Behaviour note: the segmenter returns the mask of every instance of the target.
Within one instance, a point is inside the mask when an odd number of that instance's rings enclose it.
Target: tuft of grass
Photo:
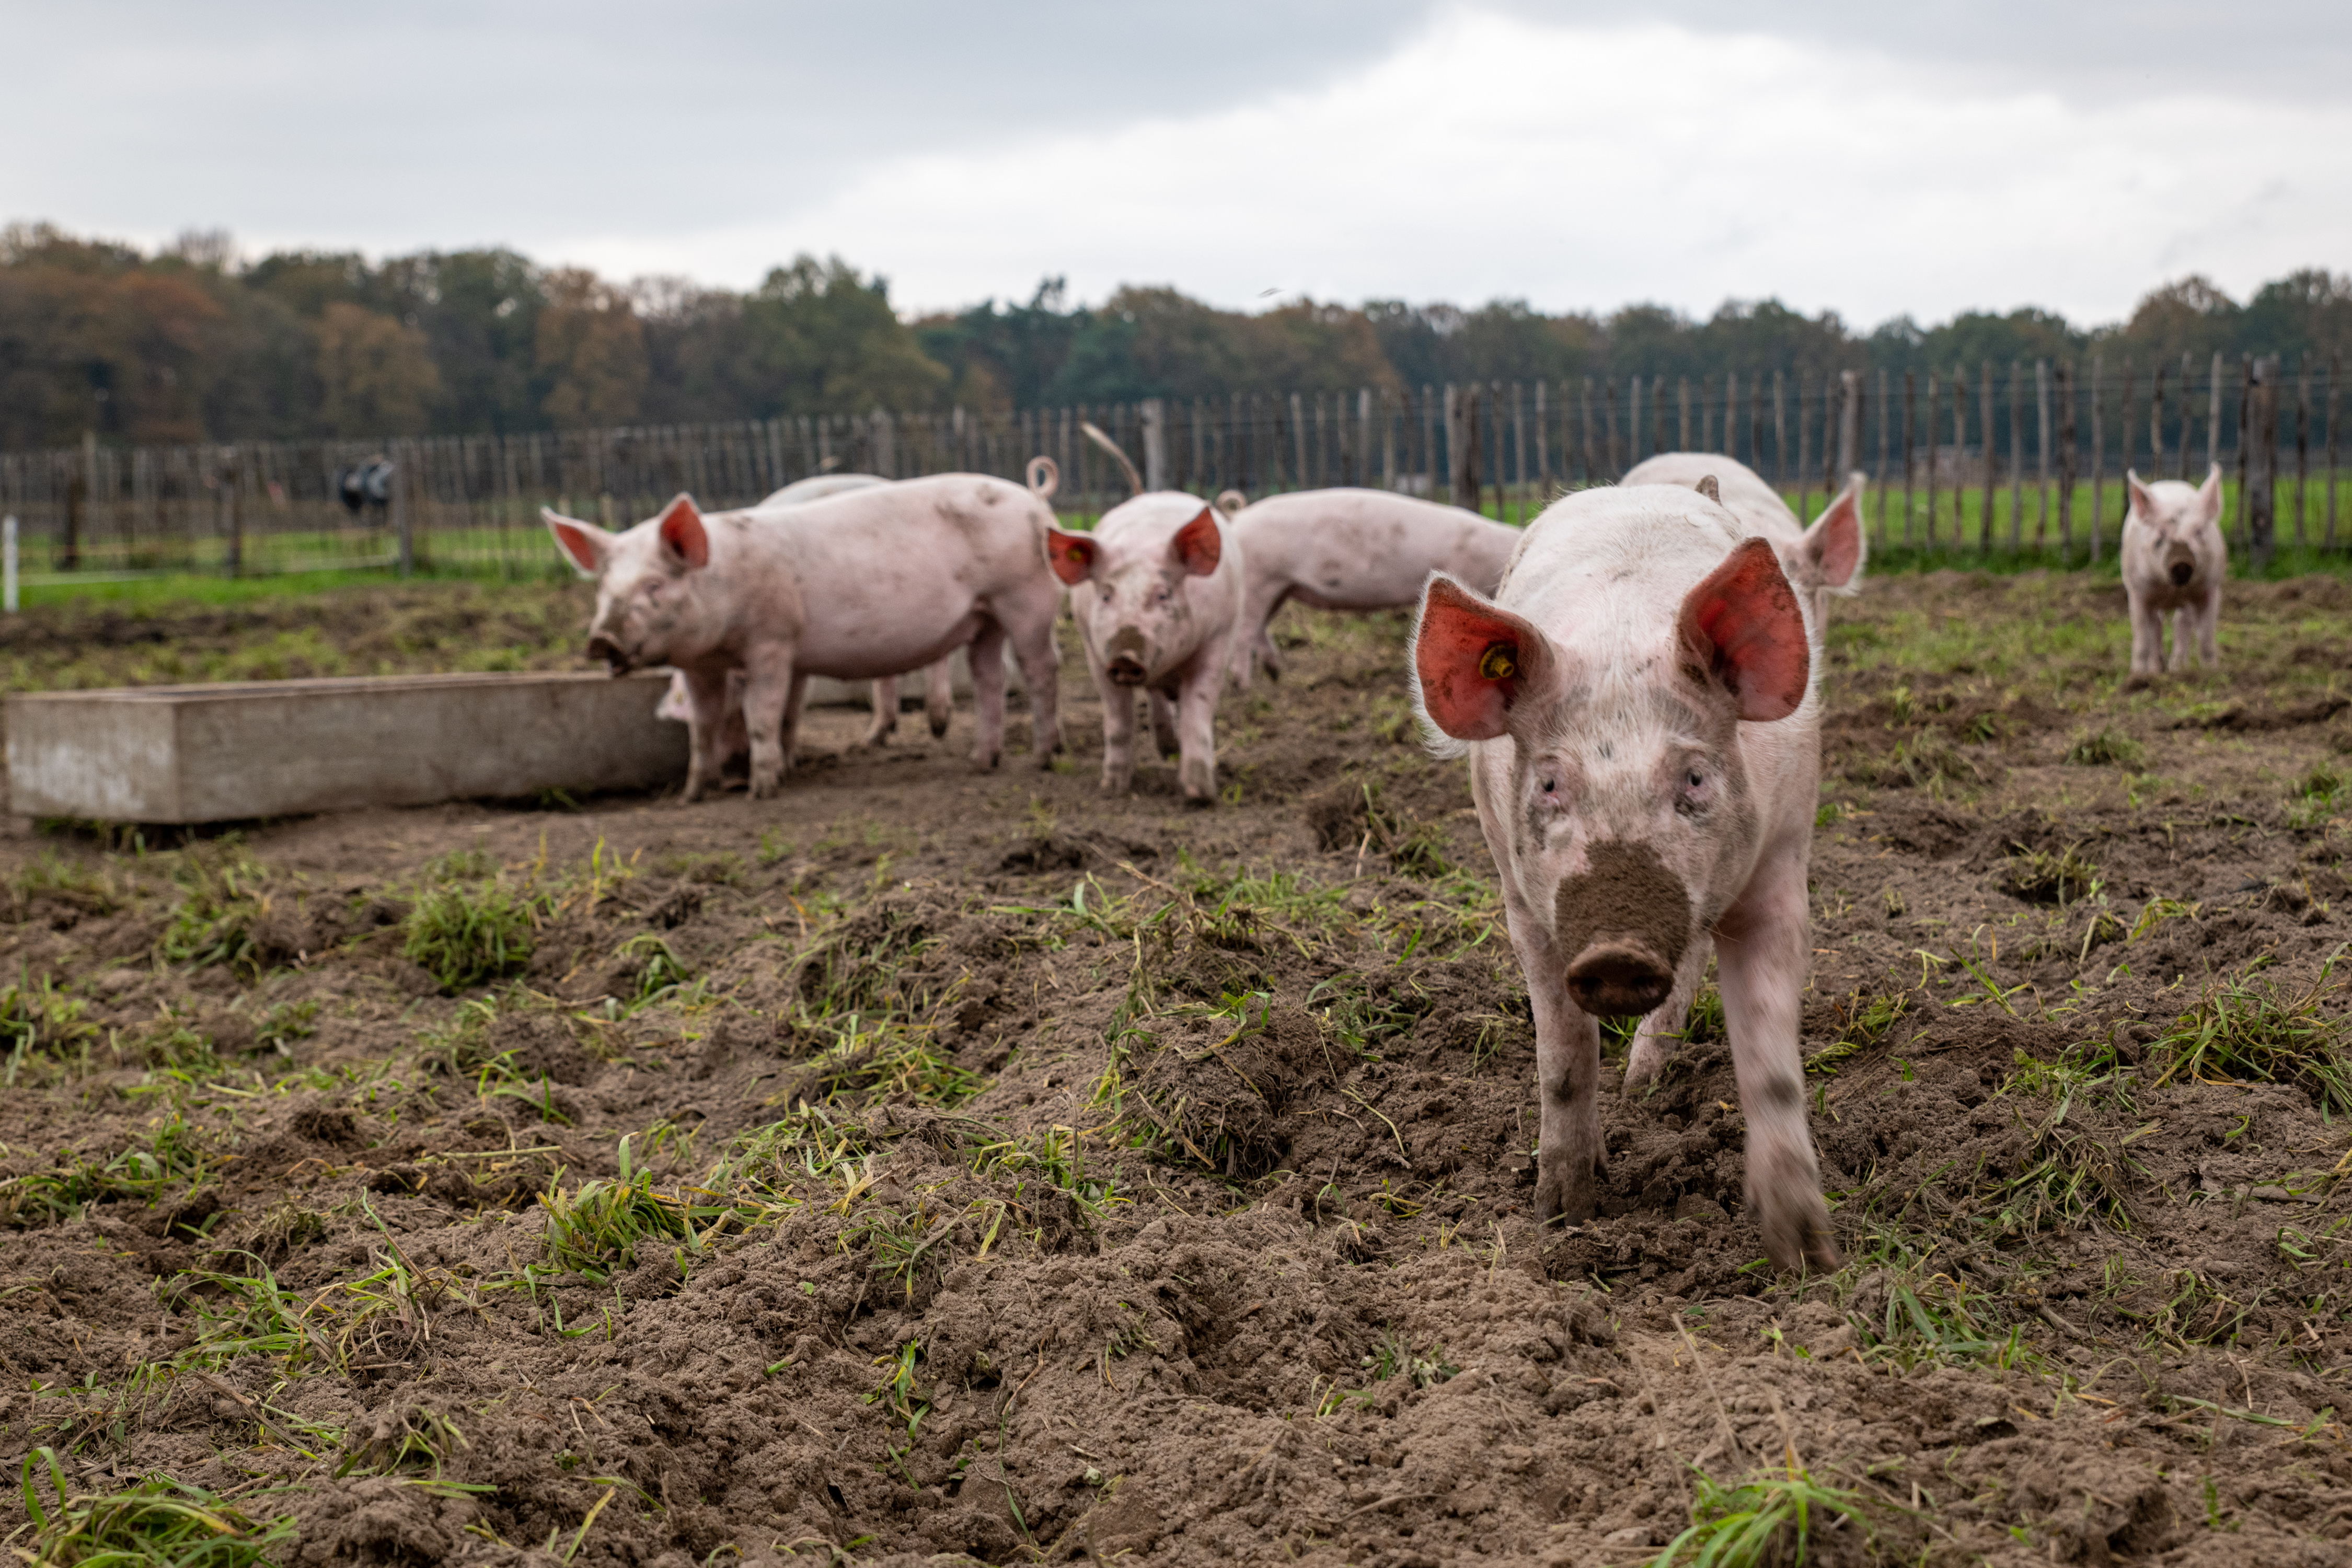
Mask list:
[[[2256,1081],[2298,1085],[2337,1114],[2352,1114],[2352,1069],[2339,1047],[2342,1022],[2328,1012],[2328,1004],[2340,1000],[2345,982],[2332,973],[2332,967],[2302,987],[2288,987],[2274,980],[2227,979],[2210,984],[2197,1003],[2148,1047],[2151,1063],[2163,1063],[2156,1088],[2177,1078],[2210,1081]]]
[[[257,979],[263,965],[251,931],[268,907],[260,887],[264,873],[232,845],[215,853],[192,848],[184,858],[177,875],[185,890],[158,945],[166,961],[198,967],[224,964],[248,980]]]
[[[2325,763],[2310,771],[2295,786],[2289,800],[2287,814],[2290,826],[2299,828],[2318,827],[2339,815],[2341,810],[2352,805],[2352,776]]]
[[[1653,1568],[1759,1568],[1768,1563],[1797,1568],[1807,1562],[1813,1535],[1844,1522],[1857,1526],[1866,1541],[1875,1543],[1875,1533],[1862,1494],[1816,1481],[1792,1457],[1785,1469],[1760,1471],[1737,1485],[1727,1486],[1695,1469],[1692,1523],[1653,1560]]]
[[[2118,766],[2137,769],[2145,763],[2147,749],[2143,743],[2109,725],[2096,730],[2077,734],[2064,753],[2064,761],[2070,763],[2092,766]]]
[[[52,975],[45,972],[37,981],[20,974],[19,982],[0,991],[0,1049],[11,1058],[8,1071],[12,1079],[21,1058],[37,1049],[59,1056],[97,1037],[100,1029],[84,1018],[88,1002],[58,993]]]
[[[2000,886],[2008,892],[2029,902],[2063,906],[2095,893],[2101,885],[2099,868],[2082,854],[2078,842],[2056,852],[2029,849],[2024,845],[2012,845],[2013,853],[2004,860]]]
[[[1882,1042],[1908,1010],[1910,999],[1908,992],[1898,991],[1865,996],[1858,987],[1835,1005],[1841,1026],[1839,1039],[1805,1058],[1805,1071],[1821,1077],[1833,1076],[1845,1060]]]
[[[32,1568],[241,1568],[268,1562],[275,1550],[294,1541],[298,1524],[291,1515],[259,1521],[219,1495],[163,1474],[152,1474],[124,1490],[103,1494],[69,1492],[64,1468],[55,1450],[43,1447],[26,1455],[21,1472],[21,1492],[31,1533],[31,1546],[15,1551]],[[45,1506],[37,1482],[44,1478],[49,1482],[50,1501]]]
[[[405,922],[404,955],[431,973],[446,991],[452,993],[516,974],[528,962],[533,950],[534,928],[543,902],[538,897],[519,895],[501,882],[488,882],[472,888],[449,884],[424,891],[412,908]]]
[[[1934,789],[1946,785],[1970,785],[1983,782],[1983,773],[1976,763],[1960,752],[1950,737],[1941,727],[1930,725],[1896,745],[1867,781],[1885,788],[1916,787]]]
[[[499,868],[495,858],[480,847],[453,850],[427,861],[422,870],[424,880],[436,883],[448,883],[481,880],[494,876]]]

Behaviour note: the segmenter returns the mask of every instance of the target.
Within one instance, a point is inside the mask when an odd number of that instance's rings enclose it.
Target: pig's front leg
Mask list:
[[[967,649],[971,674],[977,732],[972,760],[977,770],[993,770],[1000,762],[1003,749],[1005,704],[1004,687],[1004,635],[1001,626],[992,620],[983,622]]]
[[[950,727],[952,710],[952,653],[935,661],[926,670],[925,713],[929,732],[936,739],[943,737]]]
[[[2217,637],[2221,592],[2218,584],[2209,589],[2195,618],[2199,647],[2205,666],[2218,668],[2220,665]]]
[[[898,693],[897,677],[877,678],[872,684],[871,697],[872,715],[871,722],[858,742],[860,746],[870,747],[884,743],[896,729],[898,714]]]
[[[775,795],[789,763],[797,725],[797,700],[805,685],[794,668],[791,650],[782,650],[756,658],[748,668],[743,700],[751,743],[750,793],[756,799]]]
[[[728,757],[728,672],[691,669],[684,672],[689,712],[689,770],[683,798],[689,803],[700,800],[706,792],[717,787]]]
[[[1686,950],[1677,968],[1674,988],[1665,1002],[1644,1019],[1629,1056],[1623,1080],[1623,1091],[1629,1097],[1652,1084],[1674,1053],[1683,1046],[1690,1008],[1712,952],[1712,944],[1703,937]]]
[[[2195,635],[2191,609],[2185,606],[2173,611],[2170,618],[2172,626],[2170,650],[2166,668],[2171,672],[2178,672],[2189,668],[2191,649]]]
[[[1605,1178],[1606,1152],[1600,1124],[1598,1092],[1601,1065],[1599,1021],[1569,1001],[1563,967],[1545,958],[1530,963],[1524,945],[1521,952],[1536,1027],[1539,1136],[1536,1208],[1538,1223],[1559,1219],[1579,1225],[1591,1218]]]
[[[1106,796],[1128,794],[1132,783],[1136,723],[1134,689],[1111,682],[1097,671],[1097,679],[1104,712],[1104,756],[1100,788]]]
[[[2156,674],[2161,669],[2162,637],[2162,615],[2149,605],[2141,593],[2135,589],[2127,589],[2132,640],[2130,669],[2133,674]]]
[[[1214,718],[1218,699],[1228,672],[1224,662],[1205,654],[1196,660],[1179,689],[1176,717],[1180,784],[1187,799],[1197,804],[1211,804],[1215,798],[1215,752]]]
[[[1743,895],[1716,928],[1719,983],[1742,1107],[1748,1120],[1746,1202],[1772,1260],[1783,1269],[1798,1270],[1807,1263],[1830,1270],[1838,1265],[1807,1118],[1800,1038],[1801,1005],[1810,956],[1805,857],[1801,849],[1780,848],[1769,852]]]

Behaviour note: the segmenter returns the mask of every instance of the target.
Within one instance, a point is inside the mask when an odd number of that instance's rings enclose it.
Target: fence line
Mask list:
[[[541,504],[616,527],[650,513],[681,489],[712,510],[746,506],[793,480],[838,469],[901,478],[967,470],[1017,479],[1032,455],[1053,456],[1065,476],[1056,506],[1084,517],[1123,499],[1119,470],[1081,432],[1094,422],[1136,458],[1150,486],[1250,494],[1340,485],[1375,486],[1450,500],[1524,523],[1560,488],[1611,481],[1657,450],[1719,450],[1755,468],[1810,518],[1856,468],[1874,480],[1867,519],[1877,545],[2098,560],[2116,547],[2123,472],[2195,482],[2216,462],[2230,479],[2227,524],[2235,543],[2263,557],[2275,542],[2337,548],[2341,360],[2286,366],[2277,355],[2228,362],[2216,353],[2208,363],[2103,364],[1957,364],[1945,371],[1727,374],[1427,385],[1401,394],[1235,392],[1213,397],[1021,410],[846,414],[591,431],[130,447],[102,445],[0,455],[0,510],[19,518],[25,568],[37,579],[166,568],[257,572],[443,562],[536,573],[551,558],[536,517]],[[378,457],[394,464],[383,502],[348,510],[336,491],[338,472]]]

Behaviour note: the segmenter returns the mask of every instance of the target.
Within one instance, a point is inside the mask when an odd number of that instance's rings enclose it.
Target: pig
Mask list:
[[[1696,488],[1711,477],[1722,504],[1773,544],[1790,584],[1811,598],[1816,638],[1824,633],[1830,595],[1851,596],[1859,591],[1868,545],[1862,521],[1866,477],[1857,471],[1810,526],[1803,525],[1778,491],[1748,466],[1721,454],[1675,452],[1657,454],[1633,468],[1621,481],[1622,486],[1672,485]]]
[[[979,723],[974,763],[994,767],[1003,747],[1003,652],[1009,639],[1027,685],[1040,763],[1059,747],[1053,624],[1061,595],[1044,552],[1053,515],[1041,499],[1020,486],[981,475],[950,474],[861,489],[790,508],[702,514],[684,493],[654,517],[618,535],[548,510],[542,513],[562,552],[599,586],[588,651],[617,672],[668,662],[686,674],[692,710],[688,801],[715,787],[725,761],[727,673],[741,670],[753,796],[772,795],[789,765],[807,675],[866,680],[927,666],[968,643]]]
[[[1101,788],[1105,795],[1124,795],[1132,783],[1136,689],[1148,690],[1154,734],[1161,755],[1180,754],[1179,782],[1186,799],[1201,805],[1214,800],[1214,712],[1241,626],[1244,554],[1213,507],[1182,492],[1158,491],[1135,496],[1105,514],[1092,533],[1050,530],[1046,542],[1054,573],[1069,587],[1071,609],[1103,704],[1105,747]]]
[[[1232,522],[1247,563],[1243,636],[1237,639],[1232,679],[1246,689],[1260,661],[1278,679],[1284,665],[1269,634],[1270,620],[1291,598],[1318,609],[1360,611],[1413,605],[1431,571],[1444,571],[1482,593],[1493,593],[1521,531],[1462,509],[1374,489],[1343,488],[1278,494],[1241,509]]]
[[[2227,551],[2220,525],[2221,470],[2216,464],[2198,489],[2178,481],[2142,482],[2134,471],[2126,473],[2128,508],[2121,536],[2121,574],[2127,595],[2132,632],[2130,668],[2134,675],[2153,675],[2162,668],[2164,614],[2174,613],[2168,668],[2177,672],[2189,668],[2193,647],[2208,667],[2219,667],[2217,628]]]
[[[1807,874],[1820,767],[1817,668],[1806,604],[1790,583],[1769,537],[1696,489],[1645,486],[1583,490],[1555,502],[1531,525],[1491,599],[1445,573],[1431,576],[1412,640],[1413,700],[1440,755],[1468,755],[1476,815],[1497,868],[1509,935],[1526,976],[1536,1029],[1539,1117],[1538,1218],[1580,1222],[1594,1213],[1607,1157],[1598,1113],[1600,1018],[1640,1016],[1686,1002],[1713,939],[1740,1099],[1747,1116],[1747,1201],[1771,1258],[1782,1268],[1834,1268],[1837,1258],[1807,1122],[1799,1026],[1809,958]]]
[[[855,489],[889,483],[878,475],[851,474],[823,474],[789,484],[764,497],[751,510],[795,505]],[[858,743],[866,747],[883,743],[895,731],[898,717],[898,677],[890,676],[875,680],[870,701],[874,720]],[[940,660],[927,670],[926,714],[933,737],[944,735],[951,718],[951,667]],[[723,747],[729,762],[749,752],[748,730],[740,711],[742,678],[740,671],[730,674]],[[684,673],[677,672],[656,708],[656,718],[680,722],[689,721],[691,703]]]

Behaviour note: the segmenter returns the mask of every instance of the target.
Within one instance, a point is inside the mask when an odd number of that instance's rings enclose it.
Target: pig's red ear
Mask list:
[[[1771,546],[1761,538],[1750,538],[1736,547],[1720,565],[1685,595],[1679,616],[1682,637],[1707,675],[1726,687],[1735,698],[1739,719],[1757,721],[1781,720],[1796,710],[1805,697],[1810,677],[1810,649],[1801,609]]]
[[[699,512],[689,496],[681,492],[661,513],[658,520],[658,535],[688,568],[700,568],[708,564],[709,550],[709,537]]]
[[[1414,634],[1414,674],[1422,710],[1431,723],[1450,737],[1464,741],[1493,740],[1507,731],[1512,709],[1523,692],[1542,688],[1549,680],[1553,656],[1549,639],[1528,622],[1481,597],[1444,574],[1433,574],[1425,588]]]
[[[1171,542],[1171,548],[1177,559],[1190,574],[1204,576],[1214,573],[1222,557],[1222,540],[1214,510],[1205,505],[1199,513],[1176,532]]]
[[[555,513],[550,509],[542,508],[541,514],[561,551],[581,575],[593,577],[600,574],[611,542],[611,536],[601,528]]]
[[[1847,486],[1804,533],[1804,550],[1822,585],[1833,590],[1844,590],[1855,582],[1864,560],[1866,542],[1861,519],[1865,481],[1859,473],[1851,478]]]
[[[1097,542],[1087,535],[1050,526],[1046,533],[1050,568],[1064,584],[1073,586],[1087,580],[1093,571],[1098,553]]]

